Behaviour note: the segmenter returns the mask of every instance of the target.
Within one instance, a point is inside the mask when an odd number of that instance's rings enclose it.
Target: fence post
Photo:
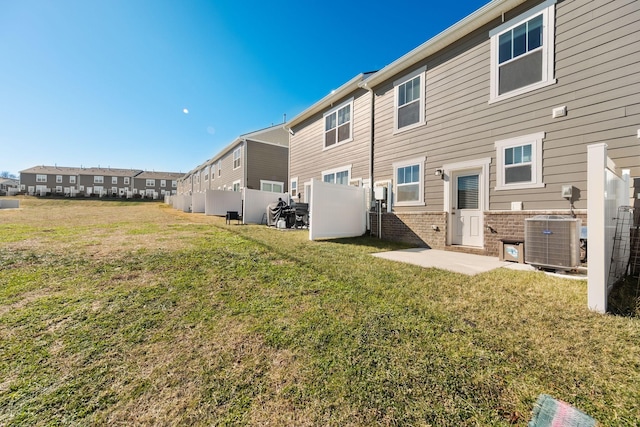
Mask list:
[[[607,153],[607,143],[588,145],[588,180],[587,189],[588,199],[587,203],[588,245],[588,307],[595,312],[605,313],[607,308],[607,284],[606,263],[605,236],[605,204]]]

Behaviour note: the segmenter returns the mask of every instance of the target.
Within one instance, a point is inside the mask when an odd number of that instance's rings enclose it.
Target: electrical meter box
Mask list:
[[[374,196],[375,200],[386,200],[387,198],[387,187],[384,187],[380,186],[378,187],[374,187]]]

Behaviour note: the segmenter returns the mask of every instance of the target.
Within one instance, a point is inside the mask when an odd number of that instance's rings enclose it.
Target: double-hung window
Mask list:
[[[116,176],[112,177],[111,183],[113,184],[117,184],[118,182],[118,177],[114,177]]]
[[[94,176],[94,184],[103,184],[104,182],[104,176]]]
[[[403,131],[424,124],[425,118],[424,106],[425,104],[425,76],[426,68],[424,66],[394,82],[395,92],[395,131]]]
[[[284,184],[283,182],[279,182],[263,180],[260,180],[261,191],[273,192],[277,193],[281,193],[283,192]]]
[[[327,148],[340,144],[348,142],[352,140],[352,133],[353,97],[330,111],[324,114],[325,129],[324,140],[324,147]]]
[[[155,187],[155,179],[146,179],[146,183],[145,183],[147,187]]]
[[[62,175],[56,175],[56,183],[62,183],[63,181]]]
[[[322,174],[323,181],[327,183],[331,183],[343,185],[349,185],[349,183],[351,172],[351,165],[343,167],[334,169],[333,170],[323,171]]]
[[[399,206],[424,205],[424,167],[425,157],[399,162],[393,164],[395,181],[395,204]]]
[[[240,147],[236,149],[235,149],[233,153],[233,168],[234,170],[240,167],[241,165],[241,152],[242,148]]]
[[[554,72],[554,38],[555,4],[557,0],[547,0],[541,4],[496,28],[490,32],[491,44],[491,67],[490,102],[495,101],[524,93],[555,83]]]
[[[75,184],[76,182],[76,176],[71,175],[70,177],[69,175],[69,180],[70,184]]]
[[[37,174],[36,177],[36,182],[39,183],[46,183],[47,181],[47,175],[45,174]]]
[[[544,187],[542,180],[542,142],[545,136],[544,131],[540,133],[522,136],[510,139],[497,141],[495,142],[497,163],[497,181],[496,190],[532,188]]]
[[[290,193],[292,197],[297,197],[298,193],[298,179],[296,176],[295,178],[291,178],[290,185]]]
[[[222,162],[221,160],[218,160],[217,164],[218,176],[219,177],[221,176]]]

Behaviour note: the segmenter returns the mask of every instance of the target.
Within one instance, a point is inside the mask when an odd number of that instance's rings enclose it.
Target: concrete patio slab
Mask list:
[[[499,261],[498,257],[493,257],[462,253],[424,248],[413,248],[372,254],[376,257],[426,267],[433,267],[468,275],[474,275],[490,271],[497,268],[508,267],[514,263],[503,261]]]

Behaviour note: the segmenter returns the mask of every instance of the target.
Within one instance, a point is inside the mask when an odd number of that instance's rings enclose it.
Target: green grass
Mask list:
[[[0,425],[409,425],[413,426],[526,425],[537,394],[547,393],[575,405],[607,426],[628,426],[640,423],[640,322],[637,317],[594,314],[586,309],[586,283],[529,272],[498,270],[472,277],[431,269],[425,269],[374,258],[369,254],[401,246],[366,237],[309,243],[306,232],[282,232],[262,226],[226,226],[223,219],[181,213],[157,204],[119,204],[94,201],[73,202],[24,199],[20,211],[0,212]]]

